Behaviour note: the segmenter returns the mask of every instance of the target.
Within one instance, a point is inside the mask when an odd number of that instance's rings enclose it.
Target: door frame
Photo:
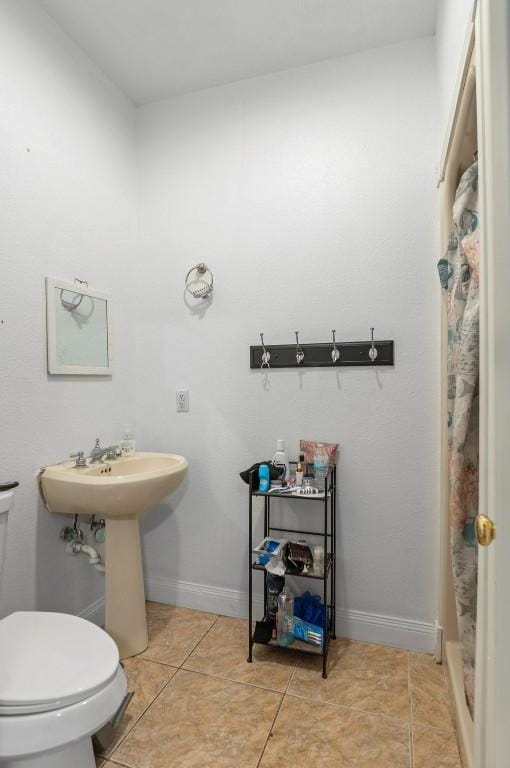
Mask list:
[[[476,19],[477,54],[478,138],[480,165],[480,230],[481,234],[480,293],[480,512],[489,516],[496,525],[496,538],[488,548],[479,547],[479,564],[475,712],[475,768],[508,768],[510,707],[510,656],[507,651],[510,634],[510,610],[506,599],[510,582],[510,520],[507,513],[510,446],[510,268],[509,244],[510,202],[510,7],[507,0],[481,0]]]

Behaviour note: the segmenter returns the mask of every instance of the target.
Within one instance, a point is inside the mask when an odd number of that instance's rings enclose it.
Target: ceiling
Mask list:
[[[38,0],[44,8],[67,33],[135,103],[141,104],[192,91],[253,77],[358,51],[434,34],[437,0]]]

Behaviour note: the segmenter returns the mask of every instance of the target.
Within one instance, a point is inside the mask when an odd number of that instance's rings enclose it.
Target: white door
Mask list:
[[[481,277],[480,458],[480,512],[492,519],[496,528],[494,541],[486,547],[479,546],[479,573],[475,718],[475,768],[510,768],[510,418],[510,0],[480,0],[477,22],[477,86],[479,129],[481,235],[482,239]]]

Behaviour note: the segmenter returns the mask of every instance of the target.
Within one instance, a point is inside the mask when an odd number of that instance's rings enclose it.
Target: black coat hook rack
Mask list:
[[[373,329],[371,329],[372,335],[372,340],[364,341],[337,341],[333,330],[333,340],[326,343],[301,343],[296,336],[296,342],[282,345],[273,345],[267,344],[250,347],[250,369],[271,368],[344,367],[353,366],[371,367],[378,366],[394,366],[394,340],[373,340]]]

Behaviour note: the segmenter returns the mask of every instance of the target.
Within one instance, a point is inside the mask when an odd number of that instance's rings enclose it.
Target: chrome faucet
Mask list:
[[[100,443],[100,439],[96,437],[95,445],[90,454],[90,464],[100,463],[105,455],[109,460],[113,460],[117,458],[119,447],[114,445],[105,448],[101,448]]]

